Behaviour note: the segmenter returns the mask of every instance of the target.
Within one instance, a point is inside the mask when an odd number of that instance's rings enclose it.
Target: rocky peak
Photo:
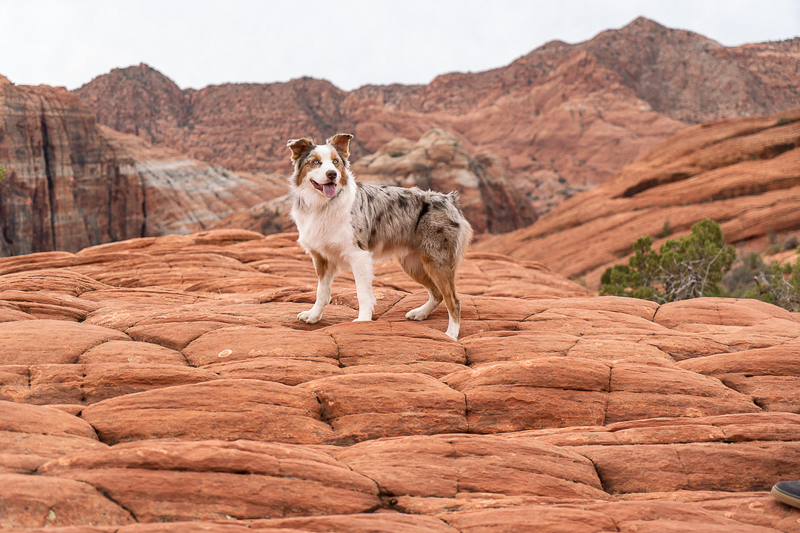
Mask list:
[[[542,214],[581,190],[597,185],[687,124],[736,116],[776,112],[794,106],[800,97],[798,45],[790,41],[728,48],[695,33],[668,28],[642,17],[622,28],[606,31],[583,43],[569,44],[554,40],[506,66],[483,72],[445,74],[424,85],[365,86],[347,93],[325,81],[306,78],[273,84],[226,84],[183,92],[145,65],[103,75],[77,91],[105,125],[167,145],[194,158],[236,170],[288,172],[284,152],[285,139],[311,135],[318,141],[342,129],[355,134],[354,157],[366,156],[399,136],[415,140],[433,127],[456,132],[473,154],[486,150],[499,155],[510,178]]]
[[[165,143],[167,132],[170,128],[186,126],[189,109],[189,95],[185,93],[168,77],[146,64],[142,63],[136,66],[114,69],[105,75],[97,77],[75,91],[96,115],[98,122],[121,132],[138,135],[150,142]],[[125,102],[125,105],[114,104],[114,102]]]

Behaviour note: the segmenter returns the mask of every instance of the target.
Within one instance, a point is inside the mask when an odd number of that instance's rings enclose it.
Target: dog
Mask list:
[[[448,310],[449,320],[446,335],[458,339],[461,318],[459,297],[456,291],[455,276],[474,232],[461,211],[457,191],[447,194],[410,188],[358,183],[350,169],[349,150],[352,134],[339,133],[329,138],[324,145],[315,145],[312,140],[305,138],[288,140],[294,171],[290,179],[292,206],[290,214],[299,232],[298,242],[312,258],[318,280],[315,304],[310,310],[299,313],[298,319],[310,324],[317,323],[330,299],[333,280],[340,270],[350,268],[355,280],[358,304],[358,321],[370,321],[376,301],[372,289],[374,262],[396,259],[407,274],[427,289],[430,298],[425,304],[408,312],[405,317],[411,320],[424,320],[444,301]]]

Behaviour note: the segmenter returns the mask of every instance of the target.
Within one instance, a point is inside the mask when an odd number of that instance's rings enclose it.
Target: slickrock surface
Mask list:
[[[403,315],[427,296],[391,264],[376,267],[376,321],[356,324],[356,295],[348,275],[335,283],[331,305],[317,326],[295,320],[314,300],[314,268],[288,233],[263,237],[243,230],[220,230],[192,235],[136,239],[84,249],[77,253],[55,252],[0,259],[0,508],[0,528],[74,533],[228,531],[454,533],[504,531],[623,531],[800,532],[800,511],[776,503],[766,491],[780,479],[800,478],[800,319],[782,309],[753,300],[702,299],[663,305],[632,299],[600,297],[538,265],[491,254],[469,253],[459,277],[464,322],[458,342],[445,337],[446,311],[439,308],[426,323],[408,322]]]
[[[304,78],[283,83],[214,85],[198,90],[182,90],[166,76],[146,65],[111,70],[75,91],[105,125],[173,148],[194,158],[236,170],[285,172],[285,140],[309,135],[319,142],[339,129],[355,133],[354,158],[366,156],[397,137],[415,140],[434,127],[456,132],[472,154],[488,151],[498,155],[515,185],[530,195],[537,213],[544,213],[571,195],[601,183],[656,144],[689,124],[739,116],[772,113],[797,105],[799,94],[800,39],[740,46],[730,48],[695,33],[667,28],[642,17],[622,28],[602,32],[589,41],[573,44],[554,40],[503,67],[484,72],[443,74],[426,85],[364,86],[348,93],[323,80]]]
[[[778,234],[786,240],[800,230],[800,107],[777,114],[728,120],[691,127],[672,137],[598,187],[570,199],[531,226],[505,235],[487,237],[475,245],[475,249],[506,254],[518,259],[538,261],[569,277],[584,277],[588,286],[598,287],[601,274],[610,266],[626,262],[634,241],[642,235],[653,235],[655,250],[667,239],[688,234],[692,225],[703,218],[710,218],[719,223],[727,242],[763,251],[768,245],[768,234]],[[661,235],[666,223],[672,231],[668,237]]]

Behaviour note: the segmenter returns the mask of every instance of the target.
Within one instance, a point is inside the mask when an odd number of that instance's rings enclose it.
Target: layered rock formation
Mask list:
[[[542,213],[580,191],[600,183],[686,124],[746,115],[777,112],[795,105],[799,99],[797,73],[800,66],[800,39],[728,48],[697,34],[667,28],[641,17],[622,29],[603,32],[588,41],[572,45],[554,40],[503,68],[478,73],[441,75],[427,85],[366,86],[347,93],[327,82],[307,78],[272,84],[227,84],[182,92],[170,79],[146,65],[113,70],[76,90],[104,125],[172,147],[192,157],[236,170],[285,171],[285,139],[308,135],[320,140],[339,130],[355,133],[354,156],[365,156],[398,136],[414,140],[433,127],[456,132],[472,154],[488,150],[501,157],[504,167]]]
[[[6,177],[0,184],[0,256],[55,250],[76,251],[91,245],[135,237],[197,231],[208,228],[235,210],[247,208],[267,198],[279,195],[277,180],[269,176],[239,176],[220,167],[190,159],[168,148],[151,146],[138,137],[122,134],[97,124],[90,110],[74,95],[62,88],[16,86],[0,75],[0,164],[6,169]]]
[[[440,130],[431,130],[423,135],[417,143],[403,138],[398,138],[385,145],[374,154],[360,159],[352,167],[358,179],[395,185],[410,186],[446,192],[459,191],[463,211],[476,233],[502,233],[530,225],[537,218],[529,200],[507,181],[502,165],[497,156],[486,151],[470,158],[463,144],[451,133]]]
[[[171,234],[186,234],[218,226],[221,221],[235,213],[245,212],[252,206],[282,195],[287,187],[283,176],[263,173],[235,173],[224,168],[192,159],[171,149],[161,146],[154,146],[138,137],[117,132],[105,126],[99,126],[100,134],[118,153],[123,154],[131,161],[133,169],[141,178],[144,198],[143,207],[146,216],[142,236],[157,236]]]
[[[323,321],[312,327],[294,318],[314,300],[314,270],[289,233],[265,237],[251,232],[227,230],[182,236],[137,239],[85,249],[77,253],[53,252],[0,260],[0,339],[6,347],[0,381],[0,527],[62,532],[303,531],[456,533],[496,531],[670,531],[799,532],[800,511],[775,502],[765,491],[779,479],[800,477],[800,373],[796,356],[800,342],[800,320],[785,310],[754,300],[699,299],[663,305],[625,298],[599,297],[538,265],[489,254],[469,253],[459,276],[464,321],[459,342],[445,337],[446,312],[439,308],[425,323],[408,322],[403,315],[427,296],[393,264],[376,270],[376,321],[357,324],[352,277],[338,280]]]
[[[475,246],[480,250],[507,254],[515,258],[538,261],[569,277],[584,277],[590,286],[596,287],[605,268],[626,261],[634,240],[643,235],[653,235],[656,248],[667,238],[687,234],[693,224],[705,217],[718,221],[727,241],[763,251],[767,246],[767,234],[796,235],[800,227],[800,108],[772,115],[727,120],[691,127],[672,137],[598,187],[569,200],[530,227],[502,236],[486,238]],[[671,235],[662,234],[667,225]]]
[[[113,149],[96,128],[93,114],[77,97],[64,89],[45,87],[17,87],[0,75],[0,164],[6,168],[6,178],[0,185],[0,224],[2,228],[0,251],[2,256],[60,249],[76,251],[92,244],[141,236],[145,222],[143,185],[129,158]]]

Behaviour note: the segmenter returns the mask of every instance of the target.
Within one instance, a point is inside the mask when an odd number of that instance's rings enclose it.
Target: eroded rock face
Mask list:
[[[416,143],[401,138],[394,140],[380,148],[376,153],[358,160],[352,167],[358,179],[408,187],[412,186],[444,192],[459,191],[463,211],[476,233],[502,233],[530,225],[537,218],[529,199],[507,181],[499,158],[489,153],[482,153],[474,158],[470,157],[463,144],[451,133],[436,129],[425,133]]]
[[[357,302],[349,274],[335,282],[331,304],[316,326],[295,319],[314,299],[315,272],[290,233],[264,237],[248,231],[220,230],[191,235],[135,239],[88,248],[76,253],[47,253],[0,259],[0,334],[7,349],[0,376],[0,527],[71,532],[308,531],[441,533],[538,530],[569,531],[796,531],[800,513],[773,500],[766,491],[779,479],[800,478],[800,408],[796,397],[800,319],[784,310],[753,300],[700,299],[663,305],[627,298],[599,297],[538,265],[491,254],[469,254],[459,275],[463,317],[462,336],[457,342],[444,335],[448,317],[442,307],[423,323],[406,321],[404,314],[427,298],[395,265],[377,266],[375,321],[354,323]]]
[[[656,250],[666,239],[688,234],[692,225],[705,217],[719,222],[727,242],[762,250],[767,247],[767,235],[776,232],[785,235],[795,234],[800,225],[797,207],[800,197],[800,109],[795,108],[777,114],[734,119],[691,127],[670,138],[593,190],[574,197],[529,227],[506,235],[489,237],[474,246],[481,251],[505,253],[519,259],[540,261],[557,271],[571,277],[584,277],[589,286],[597,288],[602,273],[610,266],[623,263],[632,250],[632,243],[642,235],[653,235]],[[662,234],[665,227],[669,227],[669,235]]]
[[[114,70],[95,79],[76,91],[95,113],[102,124],[164,144],[194,158],[236,170],[286,172],[285,140],[309,135],[319,142],[341,129],[355,134],[354,157],[363,157],[398,137],[415,140],[434,127],[456,132],[472,154],[488,151],[498,155],[515,185],[530,197],[537,212],[542,214],[573,195],[601,183],[656,144],[689,124],[738,116],[772,113],[795,106],[798,98],[796,78],[800,45],[797,39],[727,48],[698,34],[667,28],[641,17],[620,29],[602,32],[589,41],[572,45],[559,41],[550,42],[502,68],[478,73],[453,73],[439,76],[427,85],[365,86],[347,93],[324,81],[305,78],[275,84],[229,84],[182,91],[170,79],[146,65]]]
[[[17,87],[0,75],[0,163],[6,168],[6,178],[0,185],[0,218],[1,222],[0,255],[4,256],[54,250],[76,251],[93,244],[140,236],[145,221],[143,189],[140,176],[135,172],[131,160],[113,149],[96,128],[93,114],[76,96],[62,88],[40,87]]]
[[[75,95],[62,88],[16,86],[0,75],[0,162],[7,175],[0,185],[0,257],[58,250],[73,252],[92,245],[137,237],[194,232],[209,228],[235,211],[245,210],[266,199],[283,193],[283,180],[263,175],[243,177],[216,166],[194,160],[165,147],[155,148],[137,137],[120,133],[96,124],[93,114]]]

